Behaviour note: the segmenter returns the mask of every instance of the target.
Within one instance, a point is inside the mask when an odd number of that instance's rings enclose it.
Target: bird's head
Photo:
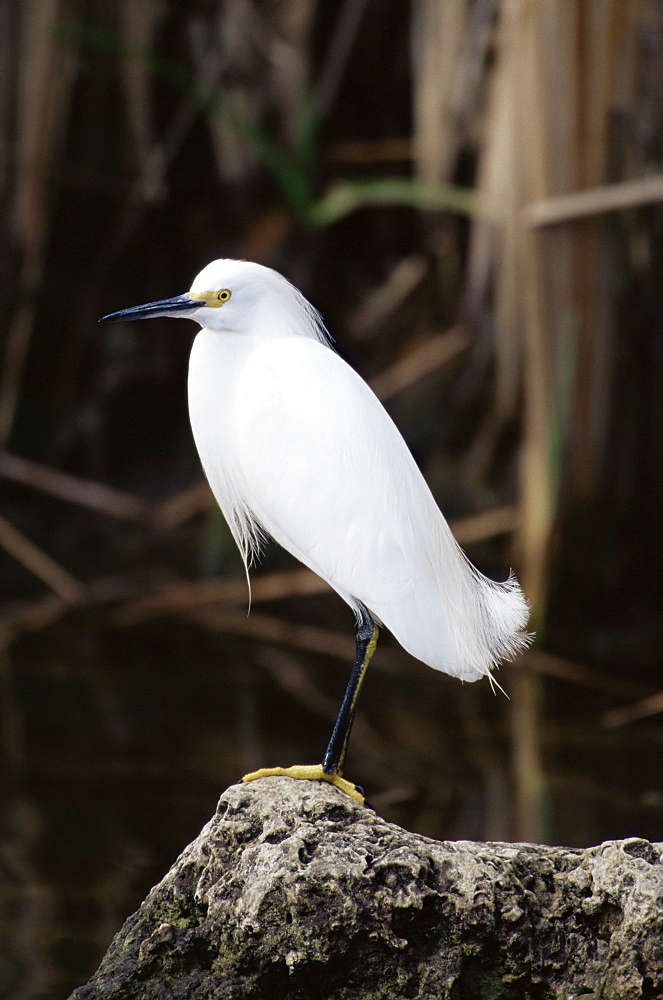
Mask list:
[[[100,321],[121,321],[162,317],[180,317],[193,319],[202,327],[214,331],[261,336],[309,336],[326,344],[328,337],[320,316],[296,288],[274,270],[256,263],[229,259],[218,259],[209,264],[195,277],[189,293],[125,309],[104,316]]]

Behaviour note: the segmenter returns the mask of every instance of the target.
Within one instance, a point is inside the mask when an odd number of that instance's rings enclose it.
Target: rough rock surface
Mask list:
[[[329,786],[283,778],[271,778],[229,788],[221,797],[216,814],[118,934],[93,979],[73,993],[72,1000],[100,998],[210,998],[234,1000],[432,998],[460,1000],[566,1000],[588,996],[624,1000],[660,1000],[663,996],[663,847],[636,838],[582,850],[515,844],[439,843],[403,831]]]

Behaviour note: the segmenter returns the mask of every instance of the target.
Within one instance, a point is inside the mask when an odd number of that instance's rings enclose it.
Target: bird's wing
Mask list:
[[[257,522],[278,542],[327,581],[353,607],[360,601],[393,632],[403,647],[430,666],[471,681],[488,674],[499,660],[511,656],[528,642],[522,631],[529,611],[515,579],[495,584],[473,568],[459,548],[397,428],[368,386],[331,350],[312,340],[295,337],[261,341],[255,348],[238,381],[232,425],[233,451],[237,457],[238,491]]]
[[[236,397],[242,399],[241,414],[236,426],[236,446],[247,502],[256,519],[277,541],[331,584],[347,601],[359,600],[375,611],[406,599],[420,579],[429,559],[419,540],[431,522],[442,521],[441,515],[401,435],[366,383],[334,351],[306,338],[285,338],[262,343],[253,353]]]

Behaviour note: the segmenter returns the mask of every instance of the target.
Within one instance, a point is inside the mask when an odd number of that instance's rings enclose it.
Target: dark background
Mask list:
[[[44,999],[64,996],[93,972],[113,934],[211,814],[220,791],[254,766],[319,761],[345,684],[352,653],[353,616],[335,595],[312,589],[289,556],[271,545],[254,575],[254,603],[248,618],[242,563],[203,482],[188,423],[185,374],[194,325],[172,320],[97,327],[100,314],[185,291],[206,262],[222,255],[256,260],[282,271],[323,312],[341,354],[371,382],[396,420],[457,535],[478,567],[500,579],[514,566],[532,604],[533,650],[498,675],[510,701],[483,684],[465,685],[414,662],[385,635],[367,678],[346,769],[384,817],[434,838],[534,840],[583,846],[632,835],[663,839],[659,526],[662,494],[663,18],[655,1],[591,0],[582,4],[447,0],[131,2],[0,2],[0,317],[0,696],[2,813],[0,835],[0,996]]]

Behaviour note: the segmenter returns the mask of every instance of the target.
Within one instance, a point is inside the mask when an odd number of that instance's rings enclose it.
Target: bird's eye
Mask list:
[[[223,289],[215,293],[215,299],[221,303],[227,302],[231,298],[231,293],[229,289]]]

